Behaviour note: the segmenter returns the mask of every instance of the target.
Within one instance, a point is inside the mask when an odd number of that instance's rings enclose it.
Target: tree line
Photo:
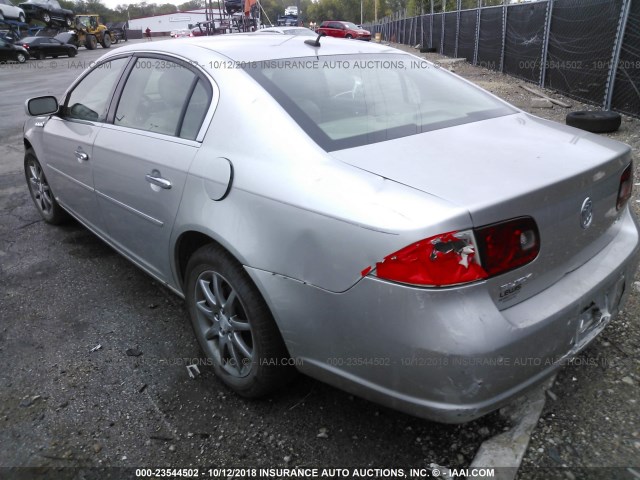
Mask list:
[[[364,22],[371,22],[397,12],[406,12],[407,16],[412,16],[430,12],[432,7],[436,12],[456,10],[458,0],[295,0],[259,0],[263,11],[263,23],[269,23],[265,17],[275,24],[277,16],[282,15],[287,6],[299,4],[302,18],[306,26],[312,21],[318,23],[324,20],[342,20],[360,23],[362,5],[362,15]],[[178,5],[167,3],[161,4],[144,1],[127,5],[119,4],[113,9],[106,6],[102,0],[58,0],[63,8],[71,9],[78,14],[99,14],[104,22],[123,22],[129,19],[196,9],[205,8],[205,0],[190,0]],[[473,8],[478,5],[478,0],[462,0],[462,8]],[[482,0],[483,5],[501,5],[504,0]],[[211,0],[212,8],[217,8],[219,3],[224,9],[224,0]]]

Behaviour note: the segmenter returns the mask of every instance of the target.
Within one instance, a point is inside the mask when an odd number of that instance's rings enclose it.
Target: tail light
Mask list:
[[[408,246],[384,258],[382,262],[376,263],[376,273],[378,277],[407,284],[431,286],[441,286],[467,283],[486,278],[487,274],[478,262],[472,231],[451,232],[428,238]]]
[[[23,48],[28,49],[29,49],[29,45],[27,44],[23,44]]]
[[[483,266],[489,276],[498,275],[522,266],[534,260],[538,255],[540,246],[538,230],[534,220],[530,217],[522,217],[482,227],[476,230],[476,236],[478,243],[478,247]]]
[[[538,254],[540,246],[538,230],[534,220],[528,216],[482,227],[478,229],[446,233],[428,238],[410,245],[386,257],[375,265],[375,273],[379,278],[413,285],[441,287],[465,284],[498,275],[522,266],[534,260]],[[369,267],[361,272],[364,277],[374,269]]]
[[[618,211],[619,210],[624,207],[624,206],[631,196],[632,192],[633,184],[633,180],[632,167],[633,163],[630,163],[621,175],[616,207]]]

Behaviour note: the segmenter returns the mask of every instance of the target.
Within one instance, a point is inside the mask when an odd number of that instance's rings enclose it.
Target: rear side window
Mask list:
[[[104,122],[106,118],[109,103],[113,93],[115,85],[129,59],[130,58],[121,58],[98,65],[87,75],[76,86],[69,95],[65,104],[65,117],[68,118],[99,122]]]
[[[210,103],[210,97],[204,81],[199,79],[194,89],[186,109],[179,136],[186,139],[195,140],[200,129]]]
[[[179,63],[151,58],[139,58],[130,73],[123,89],[115,115],[114,124],[121,126],[194,140],[199,130],[211,100],[210,90],[202,79],[191,69]]]

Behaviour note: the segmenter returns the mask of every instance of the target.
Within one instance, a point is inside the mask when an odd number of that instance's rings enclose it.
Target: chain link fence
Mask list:
[[[365,27],[374,33],[380,33],[383,41],[399,42],[408,45],[420,45],[451,57],[465,58],[468,62],[556,90],[566,95],[601,107],[640,117],[640,0],[449,0],[445,2],[431,0],[429,13],[416,16],[397,14]]]

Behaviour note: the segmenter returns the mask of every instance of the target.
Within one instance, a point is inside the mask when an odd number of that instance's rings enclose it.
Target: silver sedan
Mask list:
[[[624,144],[528,115],[456,76],[412,55],[380,45],[257,33],[128,46],[108,53],[72,84],[60,101],[53,97],[30,99],[24,134],[26,179],[36,206],[45,221],[56,225],[71,215],[131,261],[185,299],[196,336],[220,381],[243,396],[256,397],[276,390],[299,371],[369,399],[415,415],[445,422],[464,422],[494,410],[541,381],[587,346],[617,314],[632,283],[639,256],[639,227],[628,205],[633,187],[631,150]]]

